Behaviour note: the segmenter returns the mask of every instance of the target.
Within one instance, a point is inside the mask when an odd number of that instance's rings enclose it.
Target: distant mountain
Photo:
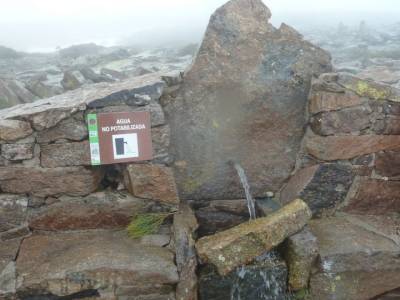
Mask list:
[[[14,59],[19,58],[25,55],[25,53],[21,52],[17,52],[16,50],[3,46],[0,45],[0,59]]]

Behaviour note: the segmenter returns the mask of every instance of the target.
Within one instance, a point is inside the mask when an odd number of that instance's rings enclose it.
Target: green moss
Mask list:
[[[160,227],[167,217],[173,213],[150,213],[148,214],[141,214],[134,216],[130,224],[128,225],[127,229],[129,236],[136,239],[146,235],[156,233]]]
[[[297,300],[312,300],[311,294],[310,293],[308,289],[304,289],[297,291],[294,295],[294,299]]]

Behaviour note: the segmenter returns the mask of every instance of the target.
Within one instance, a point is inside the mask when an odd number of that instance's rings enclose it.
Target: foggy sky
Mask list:
[[[215,9],[227,1],[225,0],[9,0],[0,0],[0,45],[5,45],[23,51],[48,51],[53,50],[58,46],[62,47],[87,42],[94,42],[108,46],[128,42],[134,44],[154,44],[198,42],[201,38],[210,16]],[[379,24],[400,22],[400,0],[333,0],[329,1],[313,0],[263,0],[272,11],[272,22],[278,27],[282,21],[296,27],[309,26],[325,26],[337,24],[342,21],[350,25],[354,25],[365,19],[369,24]]]

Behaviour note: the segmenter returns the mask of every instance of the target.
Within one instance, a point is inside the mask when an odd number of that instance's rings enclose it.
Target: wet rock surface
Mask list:
[[[199,289],[200,300],[220,300],[231,299],[238,300],[240,299],[245,300],[262,299],[281,300],[288,299],[287,291],[287,269],[285,263],[275,251],[261,256],[256,259],[255,263],[239,267],[231,272],[227,276],[221,277],[215,269],[209,265],[200,270]]]
[[[202,44],[192,67],[185,75],[183,84],[175,99],[164,99],[165,107],[171,128],[172,151],[176,158],[175,170],[180,196],[188,200],[203,199],[237,199],[243,196],[233,170],[227,163],[230,159],[240,163],[247,172],[254,196],[262,196],[268,190],[277,191],[288,177],[294,166],[295,159],[304,132],[306,103],[311,77],[331,70],[330,59],[328,53],[306,41],[295,30],[284,24],[278,30],[268,23],[271,16],[269,9],[259,0],[232,0],[217,10],[212,16]]]

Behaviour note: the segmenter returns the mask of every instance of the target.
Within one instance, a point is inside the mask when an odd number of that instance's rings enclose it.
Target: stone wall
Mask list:
[[[310,225],[310,229],[317,239],[319,248],[319,258],[311,277],[311,292],[315,299],[370,299],[400,286],[400,176],[400,91],[391,87],[371,81],[366,81],[345,73],[327,73],[313,80],[309,97],[309,124],[297,162],[296,170],[280,194],[280,202],[284,205],[298,196],[308,203],[313,212],[315,218]]]
[[[173,175],[169,166],[171,160],[168,154],[170,130],[159,102],[161,95],[176,87],[181,76],[161,78],[161,74],[152,74],[113,84],[98,84],[34,103],[16,106],[0,112],[0,299],[32,299],[51,299],[66,295],[72,299],[83,297],[101,296],[105,299],[132,299],[139,296],[151,299],[175,299],[175,286],[179,279],[177,267],[174,260],[175,248],[172,243],[171,222],[161,227],[158,233],[136,240],[130,238],[124,230],[134,215],[148,212],[175,211],[179,202]],[[90,163],[86,114],[94,112],[115,112],[119,111],[149,111],[151,115],[154,154],[153,161],[129,165],[125,164],[92,167]]]

